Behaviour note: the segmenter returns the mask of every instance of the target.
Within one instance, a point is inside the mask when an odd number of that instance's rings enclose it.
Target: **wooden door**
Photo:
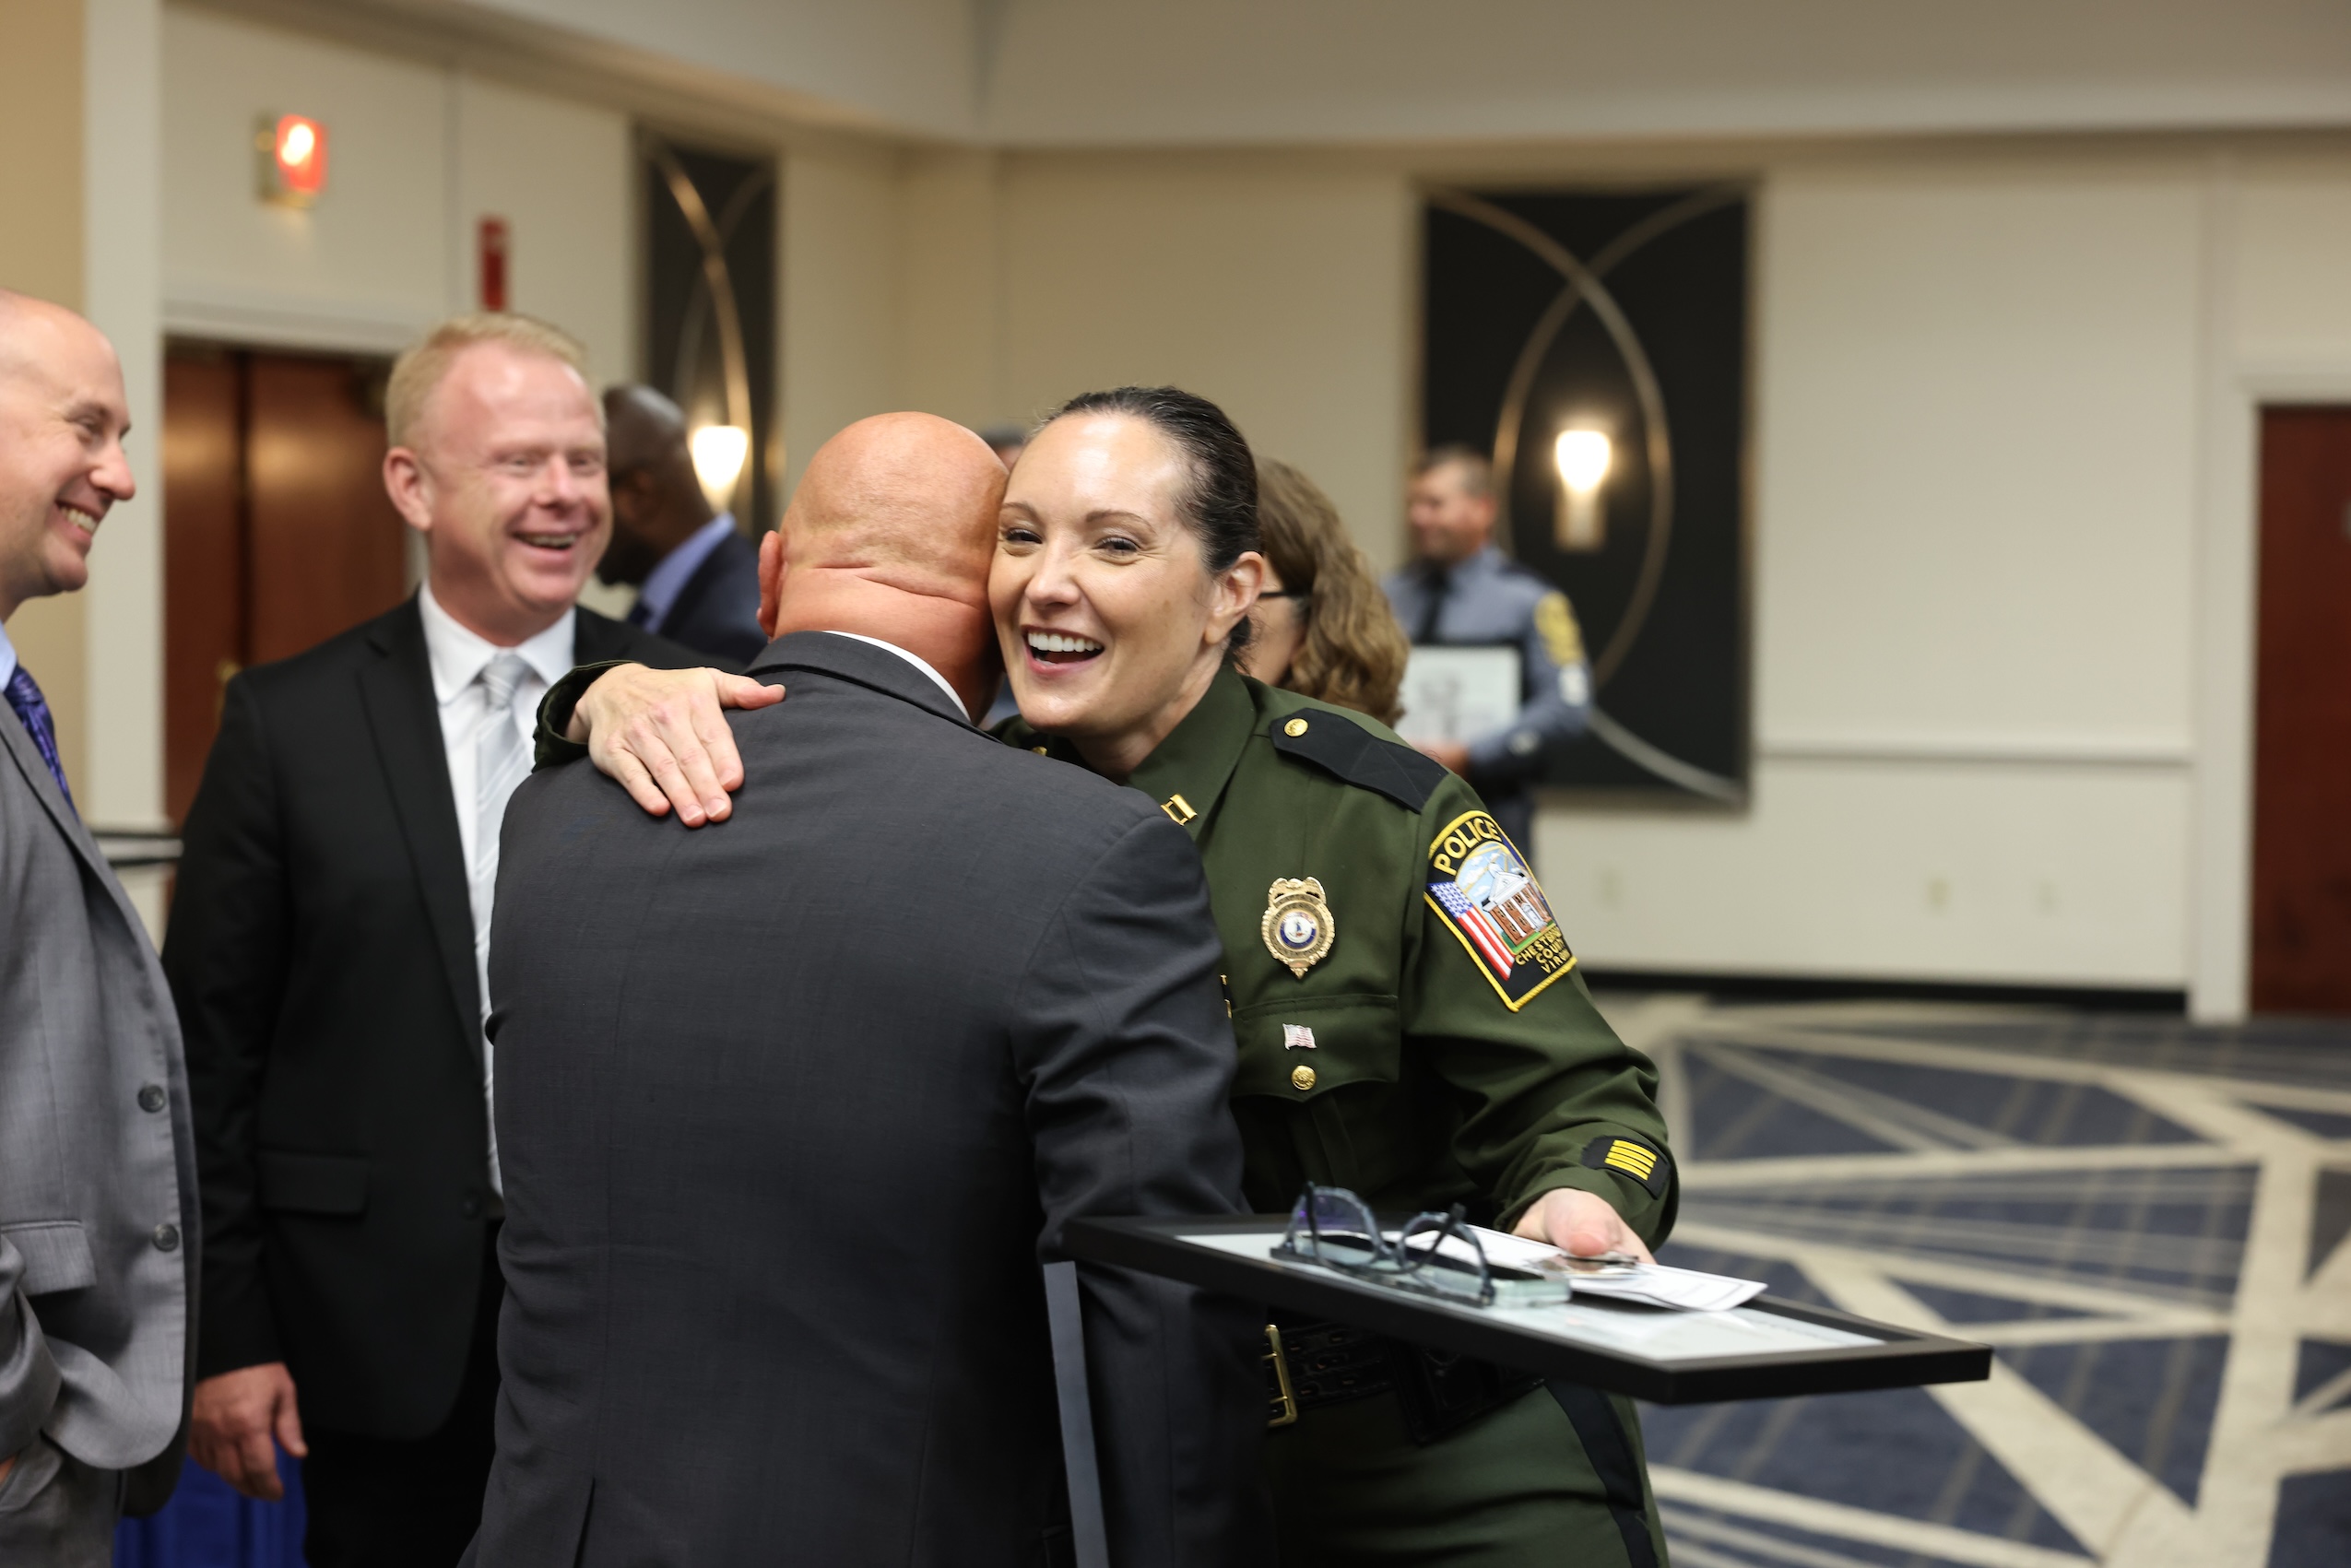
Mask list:
[[[2351,1014],[2351,407],[2284,407],[2264,410],[2262,422],[2255,760],[2251,1006],[2259,1012]]]
[[[195,795],[218,720],[222,687],[243,662],[244,585],[242,508],[243,471],[242,376],[235,358],[224,352],[174,351],[166,358],[163,467],[165,499],[166,770],[167,811],[174,824],[183,820]]]
[[[291,656],[395,605],[405,594],[404,527],[382,489],[381,363],[176,345],[167,356],[164,416],[167,808],[176,823],[191,804],[217,727],[224,683],[243,666]]]

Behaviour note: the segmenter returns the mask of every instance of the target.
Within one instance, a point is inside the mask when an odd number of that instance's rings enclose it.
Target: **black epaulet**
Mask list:
[[[1273,717],[1267,732],[1278,751],[1314,763],[1350,784],[1381,794],[1413,811],[1420,811],[1448,773],[1444,766],[1412,748],[1384,739],[1338,713],[1326,710],[1303,710]]]

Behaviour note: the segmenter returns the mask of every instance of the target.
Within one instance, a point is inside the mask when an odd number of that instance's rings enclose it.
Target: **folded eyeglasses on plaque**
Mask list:
[[[1635,1260],[1627,1258],[1547,1258],[1540,1270],[1492,1263],[1462,1206],[1418,1214],[1392,1233],[1384,1230],[1368,1206],[1349,1189],[1308,1185],[1300,1196],[1281,1244],[1272,1250],[1277,1257],[1317,1265],[1371,1283],[1474,1306],[1551,1304],[1571,1299],[1574,1276],[1621,1272]]]

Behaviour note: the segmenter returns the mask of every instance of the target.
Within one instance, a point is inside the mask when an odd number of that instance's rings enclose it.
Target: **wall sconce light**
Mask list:
[[[259,195],[266,202],[295,207],[307,207],[324,192],[327,169],[327,132],[322,124],[305,115],[262,115],[257,123],[255,137]]]
[[[1554,444],[1554,458],[1564,494],[1555,513],[1554,535],[1557,547],[1567,551],[1595,551],[1605,545],[1605,513],[1599,498],[1612,465],[1613,448],[1609,435],[1589,428],[1561,430]]]
[[[727,508],[746,462],[750,444],[750,432],[737,426],[705,425],[694,430],[690,436],[690,448],[696,474],[707,499],[714,507]]]

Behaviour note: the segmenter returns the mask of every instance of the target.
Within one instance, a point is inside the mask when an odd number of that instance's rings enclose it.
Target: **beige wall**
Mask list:
[[[80,309],[83,304],[83,6],[79,0],[7,0],[0,8],[0,30],[8,46],[0,52],[0,146],[41,152],[0,159],[0,210],[9,217],[0,227],[0,286]],[[23,662],[41,683],[57,725],[60,749],[70,780],[85,777],[87,695],[83,600],[77,595],[34,600],[9,618],[6,631]]]
[[[0,144],[19,151],[0,162],[0,202],[11,218],[0,227],[0,279],[10,289],[79,308],[82,295],[82,35],[84,23],[82,0],[0,0],[0,29],[9,44],[0,54]]]
[[[787,494],[816,447],[845,425],[868,415],[902,407],[899,360],[902,192],[899,158],[888,152],[838,148],[788,155],[784,171],[780,372]]]
[[[1391,173],[1253,160],[1036,157],[1013,159],[1005,183],[1003,394],[1011,413],[1041,413],[1079,391],[1135,382],[1180,383],[1220,403],[1260,449],[1295,464],[1321,482],[1377,560],[1393,556],[1394,496],[1404,466],[1412,395],[1415,215],[1407,186]]]
[[[477,305],[476,229],[482,216],[504,216],[510,223],[510,306],[553,320],[584,339],[596,376],[623,378],[636,370],[628,120],[617,112],[516,88],[440,66],[176,6],[164,10],[164,299],[173,330],[238,341],[396,351],[439,317]],[[322,119],[329,133],[329,190],[312,209],[289,209],[255,200],[251,135],[259,114],[304,112]]]
[[[394,16],[454,58],[529,55],[552,73],[593,77],[632,93],[691,98],[700,115],[734,113],[918,137],[1028,147],[1321,146],[1414,141],[1841,135],[2335,125],[2351,122],[2351,13],[2321,0],[2132,0],[2128,6],[1979,0],[1970,6],[1887,5],[1882,0],[1679,0],[1669,6],[1607,5],[1596,0],[476,0],[353,6],[347,0],[207,0],[362,29]]]
[[[990,55],[981,128],[995,139],[1031,146],[1328,145],[1458,139],[1743,136],[2337,124],[2351,117],[2351,9],[2300,0],[2133,0],[2126,6],[1985,0],[1964,6],[1886,6],[1879,0],[1685,0],[1649,6],[1536,0],[1197,0],[1179,6],[1136,0],[1004,0],[1000,41]]]
[[[1551,808],[1539,837],[1548,888],[1593,961],[1648,967],[2177,985],[2187,979],[2191,730],[2202,215],[2198,168],[2188,159],[2075,159],[2046,154],[1947,161],[1914,158],[1774,170],[1763,185],[1757,250],[1754,808],[1728,823]]]
[[[1553,897],[1592,962],[1626,967],[2193,987],[2202,1011],[2241,1008],[2250,486],[2245,378],[2351,370],[2351,144],[2115,143],[1692,153],[1678,173],[1757,177],[1754,805],[1733,817],[1547,808],[1537,849]],[[1219,398],[1261,447],[1296,461],[1331,489],[1368,552],[1385,565],[1401,548],[1395,489],[1413,420],[1415,180],[1480,178],[1459,155],[999,153],[912,158],[901,178],[899,377],[865,399],[901,398],[967,419],[1033,413],[1089,384],[1169,378]],[[1518,150],[1490,177],[1565,183],[1621,177],[1634,159]]]

